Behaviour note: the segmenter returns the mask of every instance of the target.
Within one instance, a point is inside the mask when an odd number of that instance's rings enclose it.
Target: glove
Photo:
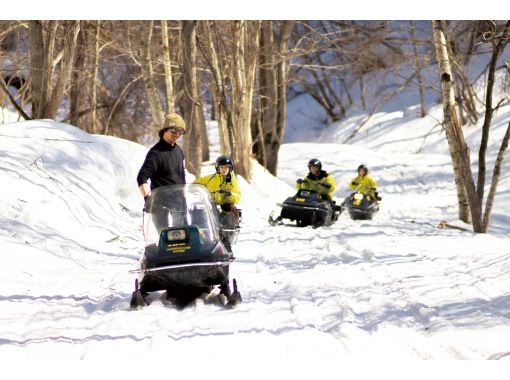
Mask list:
[[[320,183],[320,185],[328,189],[331,188],[331,184],[327,183]]]
[[[356,182],[354,181],[350,183],[352,184],[350,185],[354,186],[358,186],[359,184]]]
[[[299,184],[303,183],[303,179],[299,178],[299,180],[298,178],[296,182]]]
[[[227,190],[224,190],[223,193],[225,197],[231,196],[233,194],[229,191]]]
[[[151,196],[152,195],[146,195],[144,198],[144,206],[143,211],[146,212],[150,212]]]

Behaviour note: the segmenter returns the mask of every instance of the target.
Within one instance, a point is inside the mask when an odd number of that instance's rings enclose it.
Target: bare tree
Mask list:
[[[510,38],[510,22],[507,22],[500,32],[496,28],[492,29],[490,38],[493,49],[489,71],[486,93],[486,114],[482,131],[482,139],[479,154],[479,168],[478,183],[476,187],[472,173],[468,147],[465,141],[460,123],[455,108],[454,86],[447,43],[445,23],[440,21],[433,21],[434,40],[440,73],[444,110],[444,123],[454,167],[459,203],[459,218],[461,210],[461,206],[466,207],[460,203],[461,193],[465,193],[469,206],[473,228],[475,232],[487,232],[493,202],[500,173],[500,169],[510,136],[510,123],[503,139],[496,161],[491,186],[484,214],[482,208],[485,180],[485,160],[489,131],[493,113],[496,108],[492,108],[492,96],[497,58]]]
[[[259,41],[260,21],[232,21],[222,23],[227,32],[220,37],[219,29],[216,22],[212,22],[213,29],[210,22],[205,22],[205,44],[199,43],[202,54],[213,76],[214,97],[218,102],[218,113],[219,127],[227,130],[219,133],[228,136],[228,146],[222,147],[224,153],[230,153],[238,173],[248,180],[251,180],[251,156],[252,146],[251,123],[253,96]],[[226,36],[232,36],[228,40]]]
[[[139,43],[141,51],[139,55],[140,63],[140,68],[142,72],[143,79],[147,93],[147,96],[150,108],[154,126],[158,127],[162,125],[164,117],[163,110],[155,82],[153,62],[151,55],[151,46],[154,21],[143,21],[141,27]]]
[[[263,21],[261,29],[261,50],[259,58],[259,83],[258,94],[260,106],[259,111],[261,115],[255,122],[255,127],[251,134],[255,137],[253,149],[258,161],[272,173],[276,176],[278,160],[278,152],[283,139],[286,117],[286,93],[288,69],[287,60],[287,45],[295,22],[289,21],[283,21],[279,23],[279,30],[275,30],[276,22],[272,21]]]
[[[80,21],[49,21],[45,23],[41,21],[30,21],[30,75],[32,98],[32,118],[55,118],[67,84],[70,80],[74,59],[77,38],[80,28]],[[56,56],[54,55],[58,28],[61,23],[63,28],[62,35],[63,44],[62,51]],[[55,79],[55,84],[53,85],[54,67],[56,67],[60,62],[58,75]]]

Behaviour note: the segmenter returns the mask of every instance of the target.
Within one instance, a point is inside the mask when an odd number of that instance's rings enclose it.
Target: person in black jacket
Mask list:
[[[185,184],[184,155],[182,148],[176,143],[185,132],[185,124],[183,118],[176,114],[170,114],[165,117],[163,127],[159,132],[160,141],[152,147],[151,147],[139,172],[137,178],[137,182],[141,193],[145,201],[144,211],[150,212],[150,199],[151,191],[161,186],[181,184]],[[168,212],[155,210],[154,220],[158,231],[162,228],[168,226]],[[182,222],[175,220],[185,206],[185,200],[184,198],[172,200],[178,213],[172,213],[174,224]],[[150,179],[150,189],[148,182]]]

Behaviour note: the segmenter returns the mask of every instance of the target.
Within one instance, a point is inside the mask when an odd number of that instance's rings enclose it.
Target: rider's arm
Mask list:
[[[158,159],[157,154],[153,151],[149,151],[138,173],[137,178],[137,182],[141,193],[144,198],[150,193],[150,188],[147,182],[152,176],[156,171],[158,163]]]
[[[150,189],[148,184],[146,183],[142,183],[139,187],[141,193],[144,198],[146,198],[150,193]]]
[[[222,199],[222,203],[231,203],[235,204],[239,203],[241,194],[238,184],[237,179],[234,174],[233,176],[232,174],[230,182],[226,183],[225,185],[221,187],[221,190],[226,191],[228,195],[222,194],[223,198]]]
[[[330,175],[328,175],[325,180],[328,185],[329,183],[328,194],[331,198],[332,196],[334,191],[336,186],[335,187],[335,182],[332,176]]]
[[[355,177],[349,184],[349,186],[348,184],[349,189],[354,190],[359,186],[359,177]]]
[[[377,184],[375,180],[371,177],[367,178],[369,179],[370,187],[371,185],[372,190],[376,190],[377,188]]]

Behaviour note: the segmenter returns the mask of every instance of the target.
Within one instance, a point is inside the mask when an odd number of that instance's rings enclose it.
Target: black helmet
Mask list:
[[[315,158],[309,159],[308,166],[318,166],[320,171],[322,168],[322,164],[320,160]]]
[[[232,172],[233,168],[233,164],[229,157],[224,155],[221,155],[216,159],[215,168],[218,173],[219,171],[219,166],[225,166],[225,165],[229,166],[229,167]]]
[[[364,164],[360,164],[357,170],[358,174],[360,170],[360,169],[364,169],[365,170],[365,174],[368,174],[368,169],[366,165]]]

